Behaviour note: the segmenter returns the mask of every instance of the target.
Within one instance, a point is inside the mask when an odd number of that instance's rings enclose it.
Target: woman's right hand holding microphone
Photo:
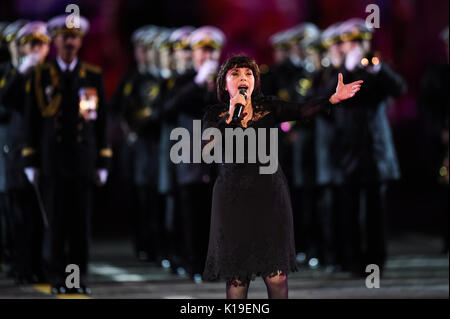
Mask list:
[[[243,105],[244,107],[247,103],[247,102],[245,98],[242,94],[236,94],[235,96],[230,98],[229,112],[228,110],[229,115],[226,121],[227,124],[229,124],[232,120],[233,115],[236,108],[236,106],[238,103]],[[241,119],[246,115],[243,111],[240,117]]]

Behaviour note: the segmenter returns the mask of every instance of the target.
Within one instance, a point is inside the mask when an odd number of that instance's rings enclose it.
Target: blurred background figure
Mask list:
[[[364,20],[355,18],[344,22],[338,27],[341,40],[340,49],[345,58],[341,71],[348,81],[359,79],[364,80],[364,86],[354,100],[345,102],[345,107],[336,110],[335,115],[336,132],[333,144],[335,148],[334,155],[335,164],[337,168],[339,188],[340,214],[339,220],[342,224],[340,230],[343,236],[341,261],[345,270],[365,276],[365,266],[369,264],[377,264],[382,274],[387,256],[386,226],[387,182],[400,179],[400,169],[387,116],[387,98],[397,97],[407,90],[403,78],[392,70],[389,65],[372,51],[371,44],[373,30],[368,28]]]
[[[193,120],[201,120],[206,106],[213,104],[217,101],[215,81],[221,49],[225,42],[225,37],[222,31],[212,26],[205,26],[197,29],[190,34],[189,43],[192,50],[192,56],[193,68],[177,78],[172,94],[166,100],[164,104],[164,112],[168,117],[177,116],[177,127],[185,127],[191,136],[191,146],[193,142]],[[206,257],[209,232],[213,175],[212,168],[203,162],[198,164],[193,162],[193,154],[191,154],[191,163],[176,163],[176,178],[179,191],[180,208],[182,228],[183,248],[186,272],[195,282],[200,282]],[[201,145],[201,140],[194,142],[198,145]]]
[[[172,43],[174,64],[174,68],[177,75],[182,75],[188,70],[192,69],[192,53],[189,42],[189,37],[191,33],[196,29],[191,26],[185,26],[174,30],[170,37],[170,42]]]
[[[130,183],[129,203],[132,208],[130,217],[134,236],[134,247],[136,256],[139,260],[156,262],[160,264],[163,260],[160,235],[161,231],[160,218],[160,201],[157,190],[158,182],[158,153],[160,134],[160,127],[156,102],[160,94],[161,74],[158,73],[159,67],[157,49],[155,45],[155,41],[162,31],[159,27],[151,25],[139,28],[133,33],[132,38],[136,67],[124,75],[111,101],[111,108],[122,130],[123,138],[120,148],[118,161],[120,170],[119,180],[123,179]]]
[[[169,157],[170,133],[170,126],[165,125],[163,113],[164,102],[168,95],[170,90],[174,87],[176,74],[172,46],[170,39],[173,29],[165,28],[160,28],[160,32],[154,41],[153,46],[157,51],[159,70],[159,94],[155,104],[159,113],[155,116],[159,123],[159,142],[157,155],[159,168],[157,183],[157,190],[160,204],[160,208],[156,226],[159,230],[158,237],[161,258],[159,262],[163,268],[170,268],[175,272],[180,263],[175,253],[175,240],[174,236],[175,218],[175,211],[176,207],[175,198],[171,196],[173,191],[174,176]]]
[[[315,119],[314,144],[315,164],[315,178],[317,190],[316,195],[316,228],[320,264],[328,271],[338,271],[341,269],[338,263],[338,249],[340,246],[338,242],[338,237],[336,201],[335,191],[337,167],[334,166],[333,139],[335,139],[335,127],[333,115],[329,116],[318,115]],[[319,40],[320,44],[314,47],[320,54],[320,65],[315,73],[312,91],[313,89],[318,96],[325,96],[334,90],[336,79],[343,62],[343,56],[339,48],[340,39],[338,29],[340,22],[331,25],[322,32]]]
[[[11,110],[5,102],[4,96],[8,93],[11,79],[18,73],[17,68],[19,65],[20,55],[18,42],[16,41],[17,33],[28,21],[26,20],[18,20],[12,23],[4,23],[2,27],[1,40],[1,47],[6,50],[8,54],[4,56],[5,60],[0,65],[0,146],[5,149],[9,150],[10,144],[9,133],[9,129],[11,118]],[[7,171],[8,173],[7,162],[7,155],[3,150],[0,153],[0,244],[0,261],[4,264],[9,275],[14,277],[13,261],[14,247],[14,237],[18,237],[17,232],[14,228],[14,214],[11,208],[11,201],[8,190]],[[24,97],[24,92],[21,92],[21,96]]]
[[[289,57],[290,46],[289,39],[289,30],[282,30],[272,35],[269,39],[273,49],[273,64],[276,65],[281,64],[286,61]]]
[[[77,57],[82,44],[83,36],[89,28],[89,21],[81,16],[78,25],[66,24],[66,15],[51,18],[47,26],[57,51],[57,60],[38,66],[30,76],[30,88],[26,106],[27,142],[22,151],[27,178],[37,191],[42,188],[45,210],[48,214],[49,230],[48,242],[49,248],[46,258],[48,263],[48,274],[53,294],[76,293],[88,294],[91,290],[87,286],[88,272],[91,209],[94,184],[103,185],[107,182],[109,162],[113,154],[108,142],[106,106],[103,84],[103,76],[100,68],[83,62]],[[72,288],[66,286],[66,267],[69,263],[79,266],[80,286]]]
[[[315,118],[308,123],[297,125],[293,122],[282,123],[280,127],[280,163],[285,169],[293,196],[294,223],[296,239],[297,259],[300,264],[306,264],[315,269],[319,266],[319,241],[320,235],[319,220],[316,208],[316,185],[315,176],[316,172],[314,138]],[[321,86],[314,80],[321,67],[319,50],[320,38],[320,31],[317,26],[309,22],[305,22],[283,32],[278,33],[271,39],[285,48],[282,52],[290,51],[288,57],[271,67],[268,73],[262,77],[263,92],[268,95],[275,95],[287,101],[304,102],[317,94],[316,90]],[[278,56],[282,53],[274,54]]]
[[[30,89],[27,77],[32,69],[37,65],[44,63],[50,49],[50,37],[47,31],[47,24],[38,20],[26,24],[20,28],[12,41],[16,42],[19,56],[17,69],[10,62],[4,76],[5,82],[2,88],[1,100],[9,111],[8,134],[8,139],[2,148],[4,152],[6,161],[6,184],[8,188],[14,233],[13,240],[13,269],[16,282],[21,284],[44,282],[43,255],[43,227],[47,225],[46,217],[41,214],[34,189],[28,181],[24,172],[24,164],[22,160],[22,149],[26,142],[25,134],[27,127],[25,121],[25,98]]]
[[[441,215],[440,223],[442,227],[441,231],[443,244],[442,253],[448,253],[448,212],[449,156],[449,95],[448,91],[449,79],[449,26],[440,32],[440,39],[443,43],[447,59],[447,63],[434,65],[427,70],[421,81],[420,91],[418,97],[418,104],[420,108],[421,121],[424,140],[420,142],[421,150],[420,154],[424,154],[423,162],[426,163],[425,172],[428,184],[435,190],[436,198],[439,204],[438,209]]]
[[[158,190],[163,199],[164,207],[164,223],[165,235],[164,239],[165,245],[165,252],[173,273],[184,275],[185,273],[183,257],[183,239],[181,235],[185,226],[181,221],[180,208],[177,184],[176,169],[174,164],[170,159],[170,150],[174,143],[170,138],[171,131],[176,127],[177,121],[177,117],[176,113],[165,113],[164,110],[166,101],[171,99],[172,96],[177,94],[176,88],[179,80],[188,72],[192,70],[192,53],[189,41],[190,34],[194,31],[194,27],[188,26],[184,26],[173,31],[162,47],[163,53],[163,59],[162,64],[166,63],[170,71],[170,76],[163,79],[161,97],[159,101],[161,110],[161,131],[159,155],[159,163],[160,167],[158,185]]]
[[[155,31],[156,27],[147,25],[139,28],[132,33],[131,40],[133,46],[134,66],[132,69],[123,74],[110,101],[110,109],[112,120],[113,131],[119,131],[116,135],[116,139],[113,143],[114,156],[112,163],[111,183],[114,188],[113,193],[117,192],[123,199],[121,209],[130,208],[130,213],[127,220],[131,226],[132,232],[132,239],[135,257],[139,260],[148,260],[148,247],[145,246],[145,238],[148,238],[148,230],[145,223],[140,218],[134,187],[135,183],[135,176],[133,172],[134,167],[133,162],[134,157],[133,146],[137,137],[135,132],[131,129],[126,117],[129,111],[127,109],[132,102],[133,98],[132,93],[137,96],[135,86],[139,86],[141,79],[145,79],[148,74],[148,68],[146,54],[146,44],[144,40],[145,32],[151,29]]]
[[[291,127],[289,131],[289,139],[292,143],[292,163],[294,203],[294,224],[297,231],[296,243],[297,251],[297,262],[305,263],[312,268],[317,268],[319,264],[319,246],[320,239],[319,216],[316,207],[316,164],[315,147],[314,143],[315,137],[315,118],[307,123],[283,123]],[[304,102],[316,96],[315,85],[315,77],[320,67],[320,62],[315,48],[320,38],[320,31],[314,24],[306,22],[296,28],[297,32],[294,57],[300,57],[299,64],[300,71],[293,77],[288,91],[292,101],[299,102]]]

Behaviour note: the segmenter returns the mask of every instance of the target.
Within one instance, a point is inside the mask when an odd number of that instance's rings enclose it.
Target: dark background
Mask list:
[[[213,0],[171,0],[159,1],[121,0],[96,1],[88,0],[75,1],[17,0],[19,1],[0,1],[0,21],[13,21],[19,18],[45,21],[56,15],[64,14],[67,5],[73,3],[79,5],[81,14],[89,19],[91,28],[84,41],[81,57],[88,62],[100,65],[104,71],[107,96],[111,96],[122,74],[133,65],[132,47],[129,40],[132,32],[141,25],[151,24],[169,27],[213,25],[223,30],[227,37],[222,59],[233,53],[245,53],[255,58],[258,63],[272,64],[272,56],[268,37],[274,33],[305,21],[313,22],[323,29],[335,22],[355,17],[366,18],[365,7],[372,2],[380,7],[381,26],[374,34],[374,46],[381,54],[382,59],[389,62],[408,82],[408,92],[400,98],[392,102],[388,113],[391,124],[402,173],[402,179],[391,185],[389,196],[389,221],[391,234],[401,231],[410,230],[437,234],[445,227],[440,209],[441,190],[436,182],[436,172],[430,166],[428,132],[423,116],[423,106],[419,107],[417,100],[421,80],[427,69],[437,64],[448,63],[443,44],[438,35],[448,23],[449,0],[375,0],[367,1],[345,0]],[[128,212],[120,197],[120,191],[108,184],[104,189],[98,190],[98,203],[109,203],[94,212],[94,235],[100,236],[125,234],[129,233]]]

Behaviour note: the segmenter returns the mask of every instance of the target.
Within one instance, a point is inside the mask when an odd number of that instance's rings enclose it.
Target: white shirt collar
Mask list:
[[[77,56],[68,66],[58,55],[56,59],[56,60],[60,68],[63,72],[67,70],[68,68],[71,73],[73,71],[78,61],[78,60]]]

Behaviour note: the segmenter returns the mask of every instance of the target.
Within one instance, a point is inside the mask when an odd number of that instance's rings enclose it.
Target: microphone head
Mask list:
[[[247,96],[247,87],[240,87],[239,90],[239,94],[243,95],[245,98],[246,100]]]

